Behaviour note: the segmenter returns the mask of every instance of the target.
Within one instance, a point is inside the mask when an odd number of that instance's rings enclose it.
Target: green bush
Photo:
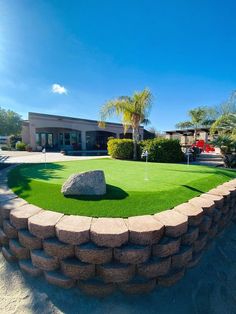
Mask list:
[[[170,139],[158,138],[154,138],[156,139],[145,140],[140,143],[140,150],[143,151],[148,151],[148,161],[155,162],[162,162],[169,163],[173,162],[174,163],[183,161],[184,157],[180,144],[178,140]]]
[[[1,150],[3,151],[7,151],[11,150],[11,148],[7,146],[1,146]]]
[[[26,150],[26,144],[24,142],[18,141],[16,144],[16,150],[22,151]]]
[[[133,140],[129,139],[122,139],[110,138],[107,145],[108,149],[108,153],[112,158],[121,159],[128,159],[128,160],[133,158]]]
[[[11,135],[10,137],[9,135],[8,142],[10,147],[14,149],[16,145],[17,142],[21,142],[22,141],[22,137],[17,135]]]

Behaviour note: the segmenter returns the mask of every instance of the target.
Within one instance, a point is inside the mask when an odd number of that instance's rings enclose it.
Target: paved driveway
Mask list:
[[[78,160],[91,159],[104,158],[104,156],[67,156],[60,154],[62,153],[47,152],[49,153],[44,154],[40,152],[30,152],[8,151],[0,151],[0,162],[15,163],[44,163],[45,161],[45,156],[46,154],[46,161],[49,162],[54,162],[67,161]]]

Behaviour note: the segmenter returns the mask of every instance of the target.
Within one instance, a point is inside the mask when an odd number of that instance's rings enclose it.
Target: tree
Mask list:
[[[205,122],[208,117],[209,109],[205,107],[197,107],[197,108],[190,110],[189,110],[188,114],[191,120],[190,121],[186,121],[180,122],[177,124],[176,125],[177,128],[186,129],[186,128],[193,127],[194,129],[194,141],[196,141],[197,137],[197,132],[200,127],[200,126],[204,125]]]
[[[186,129],[193,127],[193,126],[192,122],[188,121],[182,121],[184,122],[180,122],[176,124],[176,128],[179,129],[183,130]]]
[[[22,120],[20,115],[15,112],[11,110],[6,110],[0,107],[0,135],[8,136],[9,135],[16,135],[20,134],[22,126]]]
[[[218,134],[225,135],[225,134],[232,135],[236,134],[236,114],[230,113],[226,114],[224,114],[221,116],[212,124],[211,129],[211,133],[214,134],[217,130]]]
[[[194,109],[193,109],[189,111],[189,115],[191,119],[191,123],[193,124],[194,130],[194,141],[196,141],[197,137],[197,132],[199,128],[204,122],[207,116],[207,109],[203,107],[199,107]]]
[[[109,117],[116,115],[121,117],[124,128],[124,132],[125,134],[130,127],[132,128],[134,148],[133,159],[137,161],[137,144],[139,140],[139,129],[141,124],[145,125],[149,123],[148,117],[150,112],[152,101],[152,93],[147,89],[142,90],[144,91],[139,92],[135,92],[132,97],[128,96],[122,96],[114,100],[108,101],[101,109],[100,116],[101,114],[101,121],[100,126],[105,126],[105,120]]]

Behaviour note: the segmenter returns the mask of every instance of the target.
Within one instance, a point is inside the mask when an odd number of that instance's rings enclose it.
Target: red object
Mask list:
[[[204,140],[199,140],[195,142],[197,143],[195,144],[193,144],[192,147],[197,147],[201,149],[203,153],[204,152],[208,152],[206,153],[213,152],[215,151],[215,149],[212,145],[208,144],[206,144]]]

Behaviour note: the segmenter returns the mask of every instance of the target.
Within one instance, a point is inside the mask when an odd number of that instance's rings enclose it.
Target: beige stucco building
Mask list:
[[[107,141],[109,137],[122,138],[126,137],[131,138],[132,136],[130,129],[124,136],[124,132],[122,124],[106,122],[105,128],[100,128],[97,121],[64,116],[36,113],[30,112],[28,115],[28,120],[24,121],[22,132],[22,141],[31,146],[33,150],[40,150],[45,147],[46,149],[58,151],[60,150],[93,151],[102,151],[107,149]],[[144,128],[140,126],[140,139],[143,139],[144,132]]]
[[[186,129],[184,130],[177,130],[165,131],[166,135],[165,137],[169,139],[178,139],[180,142],[182,146],[186,146],[191,145],[194,143],[194,129]],[[197,132],[197,140],[204,140],[206,144],[207,143],[210,142],[213,138],[213,137],[210,133],[210,129],[208,128],[199,128]]]

